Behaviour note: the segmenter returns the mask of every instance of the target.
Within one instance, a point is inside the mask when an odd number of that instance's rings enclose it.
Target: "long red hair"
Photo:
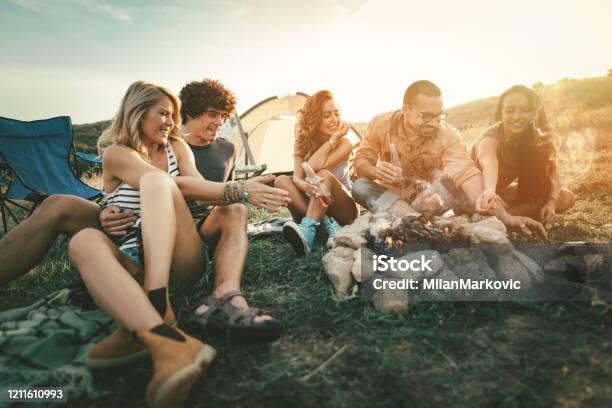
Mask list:
[[[333,99],[332,93],[327,90],[320,90],[306,99],[303,106],[299,111],[298,124],[298,128],[296,136],[295,151],[307,161],[314,153],[325,141],[320,133],[319,128],[322,118],[323,104],[329,100]]]

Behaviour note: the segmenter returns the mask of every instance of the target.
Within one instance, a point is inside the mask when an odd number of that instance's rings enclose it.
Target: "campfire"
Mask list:
[[[371,300],[376,308],[388,312],[396,312],[406,309],[411,303],[428,300],[555,300],[572,295],[575,299],[588,300],[609,297],[612,301],[612,287],[610,277],[610,245],[565,246],[560,249],[552,245],[529,243],[518,249],[510,241],[506,227],[498,218],[479,215],[435,216],[427,212],[418,213],[412,207],[392,193],[385,193],[378,201],[377,211],[360,216],[353,224],[343,227],[334,238],[334,247],[322,258],[325,270],[338,296],[353,296],[360,290],[362,295]],[[382,255],[405,265],[425,259],[432,260],[427,270],[375,270],[372,260]],[[402,281],[413,283],[413,288],[406,290],[393,289]],[[577,270],[573,280],[568,279],[567,269]],[[475,285],[485,285],[477,282],[486,282],[488,286],[481,290],[473,290]],[[521,289],[513,292],[506,290],[509,284]],[[593,276],[599,276],[596,286],[590,285]],[[444,290],[448,285],[459,290]],[[385,288],[378,288],[384,280]]]

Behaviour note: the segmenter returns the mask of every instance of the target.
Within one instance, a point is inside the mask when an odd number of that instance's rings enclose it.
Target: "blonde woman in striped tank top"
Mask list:
[[[152,355],[155,371],[146,393],[147,402],[153,406],[180,405],[193,384],[206,369],[215,355],[215,350],[177,329],[174,314],[168,299],[169,270],[185,284],[196,281],[204,268],[203,242],[195,228],[185,197],[207,204],[238,202],[244,197],[254,204],[271,208],[286,204],[280,198],[262,194],[254,184],[207,182],[196,170],[193,155],[180,132],[180,103],[177,97],[165,88],[138,80],[130,86],[111,125],[100,137],[99,147],[104,148],[103,175],[104,190],[109,193],[109,201],[126,209],[132,209],[137,217],[137,226],[121,242],[115,243],[101,231],[91,228],[81,230],[71,240],[69,250],[71,260],[78,270],[96,303],[118,323],[119,328],[106,339],[94,346],[87,356],[86,363],[92,369],[122,366]]]

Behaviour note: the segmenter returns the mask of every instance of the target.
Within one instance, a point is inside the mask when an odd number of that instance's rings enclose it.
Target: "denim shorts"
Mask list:
[[[119,245],[119,250],[144,272],[144,250],[142,242],[141,231],[138,227],[136,233],[138,237],[138,247],[122,248]],[[204,250],[204,265],[201,278],[198,280],[198,285],[202,285],[208,282],[213,272],[211,255],[208,246],[204,244],[203,252]],[[201,219],[194,220],[199,227],[205,220],[209,214],[205,214]],[[144,275],[136,278],[141,284],[143,283]]]
[[[120,247],[120,251],[125,255],[135,264],[144,271],[144,260],[142,254],[141,248],[137,247],[133,247],[131,248],[127,248],[121,249]]]
[[[204,265],[201,277],[198,280],[194,285],[199,288],[204,286],[209,283],[210,278],[213,273],[212,260],[207,246],[204,246]],[[133,247],[131,248],[119,249],[125,255],[144,272],[144,260],[140,248]],[[140,284],[144,284],[144,275],[140,274],[134,277]]]

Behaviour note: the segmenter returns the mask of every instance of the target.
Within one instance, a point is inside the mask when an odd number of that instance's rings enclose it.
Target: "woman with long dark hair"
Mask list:
[[[347,136],[350,126],[341,119],[340,112],[331,92],[322,89],[309,97],[300,111],[294,150],[294,177],[281,176],[276,178],[275,186],[288,191],[291,201],[289,208],[295,221],[285,224],[283,231],[286,238],[299,255],[310,253],[314,241],[317,225],[322,224],[328,232],[329,239],[344,225],[352,223],[358,215],[357,206],[350,193],[351,184],[348,172],[348,160],[354,146]],[[321,198],[317,186],[318,182],[323,184],[330,197],[329,202]],[[320,180],[314,180],[305,173],[303,165],[306,161]]]
[[[497,122],[476,139],[471,148],[471,156],[483,173],[485,188],[477,201],[477,208],[481,210],[492,209],[495,204],[495,196],[499,195],[508,211],[514,215],[528,216],[540,220],[545,226],[554,223],[556,214],[566,211],[575,204],[575,195],[567,189],[562,187],[556,159],[556,153],[552,138],[552,131],[538,95],[532,90],[522,85],[516,85],[503,92],[498,99],[495,116]]]

